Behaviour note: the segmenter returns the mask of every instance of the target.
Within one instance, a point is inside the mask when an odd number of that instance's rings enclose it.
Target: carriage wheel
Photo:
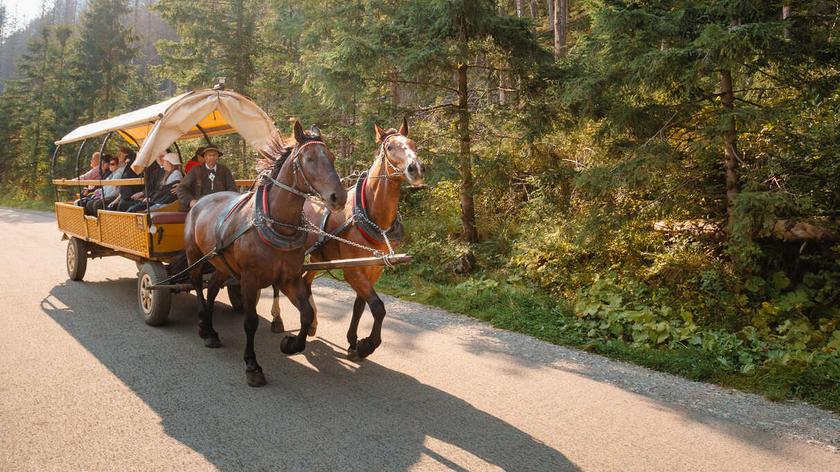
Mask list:
[[[145,323],[152,326],[158,326],[164,324],[168,319],[171,302],[171,290],[150,290],[149,287],[167,278],[168,276],[164,266],[159,262],[152,261],[143,264],[138,275],[138,301]]]
[[[68,275],[72,281],[81,281],[85,275],[87,262],[87,244],[83,241],[75,237],[71,237],[68,243],[66,255],[66,266]]]
[[[238,313],[242,313],[243,309],[242,298],[241,293],[241,289],[239,285],[229,285],[227,288],[228,296],[230,300],[233,311]]]

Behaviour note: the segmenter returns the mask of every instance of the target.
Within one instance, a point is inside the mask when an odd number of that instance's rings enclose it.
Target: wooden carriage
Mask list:
[[[87,186],[146,185],[145,179],[85,180],[56,178],[56,163],[62,145],[79,144],[74,175],[81,175],[80,161],[87,142],[101,140],[99,151],[103,151],[110,138],[116,135],[139,149],[132,167],[139,175],[154,160],[156,155],[173,145],[180,156],[179,141],[204,138],[210,144],[210,137],[238,133],[255,149],[263,149],[278,132],[268,115],[249,99],[230,90],[216,88],[189,92],[148,107],[77,128],[58,141],[51,162],[51,177],[56,190],[55,212],[58,227],[68,241],[66,262],[69,278],[78,281],[83,279],[89,259],[110,256],[120,256],[136,261],[139,270],[137,290],[138,304],[145,322],[151,325],[161,325],[168,319],[172,293],[191,290],[191,285],[178,280],[162,284],[173,272],[172,262],[183,255],[185,212],[179,211],[177,202],[155,211],[138,213],[98,210],[96,216],[85,215],[84,208],[73,203],[79,196],[78,190]],[[305,270],[319,270],[337,267],[383,264],[380,258],[367,258],[357,260],[335,261],[306,264]],[[227,285],[230,298],[235,310],[241,309],[237,280],[230,280]],[[254,180],[236,180],[237,186],[247,188],[253,186]],[[407,262],[411,258],[399,254],[388,263]]]

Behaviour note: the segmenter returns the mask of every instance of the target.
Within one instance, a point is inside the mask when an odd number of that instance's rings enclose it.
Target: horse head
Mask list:
[[[347,198],[347,193],[343,186],[334,166],[335,157],[323,141],[319,129],[314,125],[306,132],[299,121],[295,121],[293,128],[296,145],[291,158],[297,170],[294,179],[294,184],[299,190],[320,196],[328,207],[333,211],[339,211],[344,208]]]
[[[406,181],[413,187],[423,186],[424,180],[422,163],[417,155],[417,148],[415,142],[409,138],[408,122],[404,119],[399,130],[390,129],[386,131],[381,129],[378,125],[374,124],[376,141],[380,146],[380,155],[383,160],[383,164],[390,168],[386,173]]]

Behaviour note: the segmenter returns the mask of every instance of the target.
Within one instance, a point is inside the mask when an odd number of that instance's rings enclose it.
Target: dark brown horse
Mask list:
[[[327,218],[323,230],[359,244],[387,252],[388,246],[381,232],[385,230],[392,247],[396,247],[402,236],[402,226],[398,218],[398,207],[402,182],[406,181],[413,186],[423,185],[423,167],[417,155],[416,145],[408,136],[408,125],[404,119],[401,128],[384,131],[375,124],[375,134],[379,149],[371,168],[348,193],[348,201],[353,202],[342,211],[331,211]],[[357,294],[347,335],[349,357],[368,357],[381,343],[381,327],[387,310],[373,287],[385,269],[380,266],[344,268],[343,277]],[[307,247],[319,244],[311,255],[312,261],[318,261],[370,257],[370,252],[329,238],[318,241],[317,236],[309,236]],[[357,336],[358,325],[366,303],[370,307],[375,323],[369,337],[359,340]],[[317,225],[322,222],[326,210],[308,202],[304,204],[304,216]],[[284,332],[278,301],[279,293],[275,286],[274,296],[272,332]],[[317,274],[310,272],[304,275],[311,292],[311,283]],[[317,325],[317,311],[314,321],[309,329],[309,336],[314,335]]]
[[[306,133],[299,123],[294,123],[294,146],[288,146],[278,137],[272,152],[280,156],[274,160],[270,175],[263,177],[255,193],[243,195],[233,192],[221,192],[208,195],[199,200],[189,213],[185,225],[185,244],[187,257],[190,264],[211,253],[218,254],[208,259],[216,269],[208,285],[206,301],[202,292],[202,266],[191,270],[191,282],[196,290],[200,313],[199,333],[208,348],[221,347],[219,335],[213,328],[213,305],[220,288],[229,277],[239,278],[244,315],[244,327],[247,338],[244,357],[247,383],[252,386],[265,385],[265,377],[254,352],[254,335],[258,325],[256,306],[261,288],[273,285],[279,288],[299,310],[302,329],[297,336],[287,335],[280,343],[281,350],[288,355],[300,352],[305,348],[306,335],[314,318],[314,310],[310,303],[310,285],[301,277],[304,260],[306,233],[298,230],[306,194],[320,197],[328,208],[339,212],[344,208],[347,195],[334,168],[334,157],[320,138],[320,132],[314,127]]]

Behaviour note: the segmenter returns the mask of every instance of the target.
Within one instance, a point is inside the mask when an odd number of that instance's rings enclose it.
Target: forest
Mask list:
[[[693,378],[758,392],[774,399],[800,398],[840,412],[840,216],[840,24],[840,2],[825,0],[309,0],[235,0],[191,1],[62,0],[45,3],[41,16],[25,29],[11,30],[0,6],[0,204],[50,207],[53,197],[48,168],[54,141],[77,126],[145,106],[186,90],[209,87],[223,76],[228,87],[251,97],[286,131],[292,118],[320,126],[342,176],[368,168],[376,151],[373,126],[396,127],[406,117],[426,170],[428,188],[403,192],[401,208],[412,264],[389,272],[380,285],[386,292],[485,319],[494,325]],[[235,138],[219,141],[237,178],[252,176],[255,152]]]

